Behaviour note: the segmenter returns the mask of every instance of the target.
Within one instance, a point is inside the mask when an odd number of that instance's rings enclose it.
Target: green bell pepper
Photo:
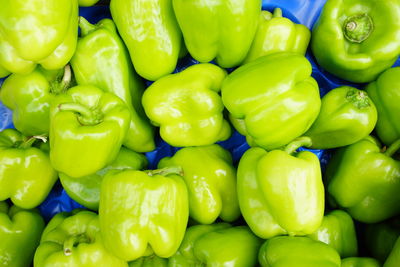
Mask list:
[[[233,165],[231,156],[229,152],[217,144],[200,147],[191,147],[183,148],[177,152],[172,158],[168,157],[161,159],[158,165],[158,168],[177,166],[181,166],[183,170],[183,178],[187,185],[189,197],[189,210],[191,218],[202,224],[212,224],[219,216],[222,220],[230,222],[234,221],[240,216],[240,212],[237,198],[236,187],[236,171]]]
[[[312,67],[308,60],[300,54],[288,53],[279,53],[262,57],[240,67],[234,71],[224,80],[221,90],[223,103],[230,113],[232,120],[245,120],[240,123],[234,123],[235,128],[241,133],[245,135],[248,142],[252,146],[256,145],[270,150],[284,146],[297,137],[305,133],[310,127],[318,115],[321,103],[317,82],[311,77]]]
[[[291,266],[302,267],[341,267],[341,262],[339,254],[331,247],[322,242],[316,241],[307,237],[298,237],[280,236],[267,240],[260,249],[259,254],[259,262],[262,267],[287,267]]]
[[[29,266],[32,261],[36,247],[39,245],[40,237],[45,225],[43,218],[35,210],[24,210],[15,206],[9,207],[6,202],[0,202],[0,267],[24,267]]]
[[[32,146],[34,142],[43,137],[26,137],[14,129],[6,129],[0,132],[0,201],[10,198],[13,203],[18,206],[25,209],[30,209],[36,207],[43,202],[58,178],[56,171],[52,167],[48,154],[36,147]]]
[[[320,164],[316,155],[308,151],[295,152],[298,147],[307,144],[297,141],[287,146],[284,151],[280,150],[275,150],[268,152],[261,148],[251,148],[244,153],[239,163],[237,175],[237,187],[240,209],[245,220],[254,233],[258,236],[265,239],[280,235],[305,235],[313,233],[320,227],[324,214],[324,187],[322,182]]]
[[[348,258],[342,259],[341,263],[341,267],[381,267],[381,265],[377,260],[373,258],[361,257],[352,257]]]
[[[11,73],[8,71],[0,65],[0,78],[3,78],[9,75]]]
[[[101,236],[100,231],[98,215],[89,211],[82,211],[71,213],[59,213],[50,221],[43,233],[39,246],[36,251],[34,258],[34,267],[50,267],[54,266],[63,267],[79,267],[83,266],[88,267],[101,266],[124,267],[128,267],[127,263],[113,255],[105,249]]]
[[[153,253],[160,257],[167,258],[175,254],[184,236],[189,214],[187,188],[181,176],[182,168],[167,168],[150,171],[137,171],[133,170],[117,171],[110,171],[103,180],[100,193],[99,216],[102,236],[108,250],[120,258],[131,262],[143,256],[149,256]]]
[[[0,99],[4,105],[13,111],[12,116],[14,127],[26,136],[49,134],[50,116],[50,104],[55,96],[66,91],[71,84],[72,76],[70,66],[68,65],[62,70],[48,71],[39,66],[32,72],[28,74],[11,74],[4,82],[0,91]]]
[[[257,29],[258,22],[261,9],[261,0],[206,0],[198,1],[172,0],[176,17],[183,34],[184,39],[187,49],[193,58],[203,63],[211,62],[215,57],[217,64],[224,68],[228,68],[238,66],[245,58],[249,50]]]
[[[182,36],[173,11],[172,0],[138,0],[134,1],[128,0],[111,0],[110,7],[112,17],[117,27],[119,32],[127,47],[131,56],[131,60],[138,74],[148,80],[154,81],[165,75],[172,73],[175,69],[181,48],[182,40]]]
[[[343,79],[354,82],[361,83],[373,81],[383,71],[393,65],[400,54],[400,6],[398,0],[387,0],[383,1],[369,0],[328,0],[325,4],[312,32],[311,46],[313,54],[320,65],[329,72]]]
[[[364,235],[365,241],[364,243],[370,255],[377,259],[383,263],[386,259],[390,253],[397,239],[400,235],[400,217],[398,216],[383,222],[375,224],[366,224]]]
[[[136,152],[130,150],[122,146],[115,160],[109,165],[93,174],[86,176],[77,178],[71,177],[63,173],[59,174],[60,182],[67,193],[73,200],[86,207],[96,211],[98,210],[100,195],[100,189],[103,178],[109,170],[122,170],[126,169],[139,170],[145,168],[147,165],[147,160],[145,156]]]
[[[348,86],[343,86],[330,91],[322,98],[321,109],[319,115],[308,131],[303,135],[310,137],[312,141],[311,148],[322,149],[336,148],[352,144],[364,138],[370,134],[376,125],[377,119],[377,111],[374,104],[368,96],[367,92]]]
[[[143,257],[131,262],[129,262],[129,267],[168,267],[168,259],[162,258],[157,256],[153,254],[154,255]]]
[[[131,115],[131,119],[129,128],[126,139],[124,141],[125,146],[137,152],[147,152],[155,149],[154,138],[154,131],[150,123],[145,115],[141,104],[141,100],[144,89],[143,82],[136,74],[131,63],[127,49],[117,33],[115,25],[111,19],[103,19],[97,25],[92,25],[82,17],[80,17],[79,25],[81,30],[81,36],[78,41],[76,52],[71,60],[71,64],[78,84],[83,85],[91,84],[103,90],[114,94],[120,98],[126,103]]]
[[[130,113],[124,102],[116,96],[110,93],[104,92],[96,87],[89,85],[72,87],[64,94],[59,95],[54,98],[50,108],[50,159],[52,164],[55,169],[68,175],[74,177],[80,177],[92,174],[103,168],[115,159],[119,151],[128,129],[130,118]]]
[[[384,267],[397,267],[400,261],[400,237],[399,237],[396,242],[393,248],[383,266]]]
[[[146,89],[143,95],[142,101],[145,112],[150,119],[156,126],[160,126],[160,132],[161,138],[171,145],[176,147],[187,146],[195,146],[210,145],[218,141],[226,140],[230,136],[231,132],[230,125],[224,118],[223,113],[224,107],[219,94],[221,84],[226,76],[226,71],[213,64],[197,64],[191,66],[179,73],[166,76],[158,80]]]
[[[220,223],[209,225],[197,225],[188,228],[179,250],[173,257],[169,258],[169,267],[204,266],[213,266],[217,267],[230,266],[241,267],[256,266],[257,260],[258,250],[262,243],[261,240],[254,235],[247,226],[238,226],[234,227],[225,223]]]
[[[40,64],[46,69],[61,69],[68,63],[75,51],[77,39],[78,7],[78,1],[62,0],[30,0],[28,6],[25,0],[0,0],[0,21],[0,65],[10,72],[17,73],[29,73],[35,68],[36,64]]]
[[[79,6],[84,7],[89,7],[94,5],[100,0],[78,0]]]
[[[346,257],[350,257],[357,256],[358,251],[357,242],[357,238],[354,224],[353,220],[349,214],[344,211],[340,210],[335,210],[325,215],[321,225],[315,232],[307,236],[315,240],[323,242],[333,247],[339,254],[342,258]]]
[[[396,67],[387,70],[380,75],[377,80],[369,84],[366,88],[366,90],[375,104],[378,112],[378,120],[376,126],[376,133],[380,139],[384,144],[389,145],[400,138],[400,123],[398,119],[400,115],[400,108],[399,104],[400,100],[400,83],[399,79],[400,73],[400,67]]]
[[[249,51],[243,63],[247,63],[263,56],[279,52],[293,52],[305,55],[311,36],[310,30],[305,26],[301,24],[295,24],[289,19],[282,16],[282,11],[280,8],[276,8],[272,14],[271,12],[264,10],[261,13],[257,31]]]
[[[382,221],[400,213],[400,196],[398,193],[400,190],[400,162],[391,157],[400,147],[400,140],[396,141],[383,153],[377,140],[371,137],[368,137],[356,143],[338,150],[329,162],[326,170],[327,190],[330,195],[332,202],[347,210],[352,217],[357,220],[366,223],[374,223]]]

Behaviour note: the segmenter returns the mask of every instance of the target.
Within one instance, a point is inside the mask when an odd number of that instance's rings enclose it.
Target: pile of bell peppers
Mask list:
[[[400,267],[400,67],[393,66],[400,55],[400,0],[326,0],[313,27],[308,28],[280,8],[263,10],[265,0],[120,0],[100,1],[110,9],[109,18],[103,18],[94,24],[80,14],[80,8],[94,6],[97,0],[0,0],[0,78],[4,78],[0,88],[0,102],[12,111],[13,128],[0,130],[0,266],[21,267],[132,266],[339,267]],[[85,208],[61,212],[46,221],[38,210],[53,188],[61,185],[69,197]],[[314,74],[315,68],[341,82],[325,93]],[[155,161],[150,156],[162,146],[169,146],[173,152]],[[321,153],[329,156],[327,165],[318,157]],[[182,66],[179,62],[189,58],[193,64]],[[239,145],[231,140],[239,136]],[[237,157],[237,147],[243,148]]]

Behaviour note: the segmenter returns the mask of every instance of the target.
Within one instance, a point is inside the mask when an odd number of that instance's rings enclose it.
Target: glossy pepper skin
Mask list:
[[[26,1],[20,0],[1,0],[0,4],[3,8],[0,11],[0,65],[10,72],[17,73],[29,73],[35,68],[36,64],[40,64],[43,68],[52,70],[63,68],[70,60],[76,48],[77,36],[77,32],[78,2],[67,0],[31,0],[27,6]]]
[[[342,259],[341,263],[341,267],[381,267],[381,265],[377,260],[373,258],[361,257],[348,257],[350,258],[346,258]]]
[[[219,216],[223,221],[231,222],[235,220],[240,216],[240,212],[237,198],[236,187],[236,171],[233,166],[231,154],[219,145],[213,144],[214,145],[199,147],[187,147],[180,150],[172,157],[162,158],[158,165],[158,168],[177,166],[183,167],[183,177],[187,186],[189,195],[189,205],[190,217],[201,224],[212,224]]]
[[[397,151],[400,146],[400,140],[396,141],[383,153],[377,140],[371,137],[368,137],[358,142],[337,151],[329,162],[326,173],[327,189],[333,203],[347,210],[352,217],[357,220],[366,223],[374,223],[382,221],[400,213],[400,197],[398,193],[400,189],[400,162],[391,157]]]
[[[259,254],[259,262],[262,267],[281,267],[285,266],[308,267],[341,267],[341,262],[339,254],[331,247],[322,242],[316,241],[306,237],[279,236],[267,240],[260,249]]]
[[[313,29],[311,43],[312,51],[318,63],[327,71],[343,79],[357,83],[361,83],[373,81],[383,71],[393,65],[400,53],[400,6],[398,0],[376,1],[378,0],[328,0],[325,4],[320,15]]]
[[[260,57],[263,56],[279,52],[291,52],[298,53],[302,55],[305,55],[311,36],[310,30],[305,26],[301,24],[296,24],[289,19],[282,16],[282,11],[280,8],[276,8],[273,13],[265,10],[261,11],[258,28],[249,51],[243,63],[247,63]]]
[[[84,7],[89,7],[94,5],[100,0],[78,0],[79,6]]]
[[[374,104],[366,92],[349,86],[341,86],[330,91],[322,98],[321,109],[319,115],[308,131],[303,135],[310,137],[312,141],[311,148],[322,149],[327,149],[340,147],[352,144],[368,136],[375,127],[377,119],[377,111]]]
[[[341,258],[348,257],[352,257],[357,256],[358,251],[357,242],[357,238],[354,224],[353,220],[349,214],[344,211],[340,210],[335,210],[325,215],[321,225],[314,233],[307,236],[315,240],[323,242],[333,247],[339,254]]]
[[[144,155],[130,150],[122,146],[115,160],[109,165],[93,174],[87,176],[75,178],[62,173],[59,174],[59,176],[62,186],[71,198],[80,204],[90,209],[97,211],[99,206],[101,184],[104,177],[110,170],[122,170],[126,169],[141,170],[147,166],[147,160]]]
[[[6,202],[0,202],[0,267],[24,267],[29,266],[32,261],[36,247],[39,245],[40,238],[45,225],[43,218],[39,214],[39,213],[33,210],[25,210],[14,206],[10,207]]]
[[[139,152],[147,152],[155,149],[154,138],[154,130],[146,116],[141,105],[141,100],[144,89],[143,81],[136,74],[130,60],[129,54],[123,42],[119,36],[112,20],[108,19],[103,19],[94,26],[81,16],[79,24],[81,31],[81,36],[78,41],[76,52],[71,60],[71,64],[78,84],[83,85],[93,85],[103,90],[114,94],[124,101],[128,108],[131,116],[131,119],[124,145],[133,150]]]
[[[89,267],[100,266],[127,267],[127,263],[108,252],[105,248],[101,237],[99,224],[98,215],[89,211],[76,211],[72,213],[59,213],[50,221],[43,233],[40,244],[35,253],[34,262],[34,267],[51,267],[55,266],[62,267],[76,267],[85,266]]]
[[[132,170],[110,172],[104,179],[101,186],[99,214],[102,237],[108,250],[120,258],[131,262],[143,256],[151,255],[153,250],[155,255],[165,258],[172,256],[177,250],[184,236],[189,215],[188,200],[188,195],[185,183],[180,175],[182,171],[181,168],[169,168],[165,169],[155,170],[145,172]]]
[[[191,56],[202,63],[206,63],[215,59],[219,66],[225,68],[229,68],[237,66],[243,61],[246,56],[257,29],[257,26],[261,9],[261,0],[230,0],[226,1],[218,0],[214,1],[210,0],[191,1],[179,0],[172,0],[176,17],[183,34],[184,40],[187,48]]]
[[[279,53],[262,57],[240,67],[233,72],[224,80],[221,90],[223,103],[230,113],[232,121],[241,121],[240,128],[237,123],[233,123],[238,131],[246,136],[248,143],[253,146],[259,146],[269,150],[281,147],[285,145],[308,130],[311,125],[317,117],[321,102],[317,82],[310,76],[312,71],[311,64],[304,56],[292,53]]]
[[[245,220],[253,232],[261,238],[266,239],[279,235],[306,235],[315,232],[321,224],[324,216],[324,187],[322,183],[320,165],[317,157],[310,151],[294,152],[299,146],[293,148],[289,145],[287,151],[275,150],[268,152],[261,148],[252,148],[246,151],[240,160],[237,175],[237,186],[240,209]]]
[[[169,75],[159,79],[146,89],[143,95],[142,102],[146,114],[155,125],[160,127],[160,132],[161,138],[171,145],[176,147],[187,146],[197,146],[210,145],[218,141],[226,140],[231,135],[231,130],[228,122],[224,119],[223,114],[224,107],[219,94],[222,82],[226,76],[226,71],[213,64],[198,64],[191,66],[179,73]]]
[[[230,266],[240,267],[255,266],[257,261],[258,250],[262,243],[261,239],[257,238],[250,230],[247,226],[238,226],[234,227],[225,223],[219,223],[208,225],[196,225],[188,228],[179,250],[173,257],[169,258],[169,267],[202,266],[213,266],[217,267]]]
[[[400,261],[400,237],[399,237],[396,242],[394,246],[387,259],[383,265],[383,267],[396,267]]]
[[[369,254],[383,263],[386,259],[390,253],[397,239],[400,235],[400,217],[398,216],[376,224],[367,224],[365,229],[365,233],[364,235],[365,241],[364,243],[367,249]]]
[[[376,126],[376,132],[381,141],[388,146],[400,137],[400,123],[398,119],[400,115],[400,108],[398,104],[400,100],[400,82],[398,78],[400,74],[400,67],[396,67],[387,70],[378,77],[376,81],[370,83],[366,88],[366,90],[376,106],[378,113],[378,120]]]
[[[49,157],[47,153],[32,145],[36,141],[36,137],[26,137],[14,129],[6,129],[0,132],[0,201],[10,198],[13,203],[18,206],[25,209],[30,209],[36,207],[44,201],[56,181],[58,177],[56,172],[51,165]]]
[[[173,11],[171,0],[112,0],[110,4],[111,14],[120,34],[128,49],[131,57],[131,60],[138,74],[148,80],[154,81],[165,75],[172,73],[175,69],[181,48],[182,36]]]
[[[0,99],[4,105],[13,111],[12,116],[14,127],[25,135],[29,136],[47,134],[49,133],[50,117],[50,105],[55,95],[65,92],[72,82],[71,77],[72,79],[70,67],[67,65],[64,69],[51,71],[46,70],[39,66],[35,70],[28,74],[11,74],[4,82],[0,91]]]
[[[74,177],[82,177],[96,172],[112,162],[116,157],[124,139],[129,126],[130,116],[129,111],[124,102],[116,96],[110,93],[104,92],[96,87],[89,85],[81,85],[69,89],[65,94],[59,95],[52,102],[50,114],[50,159],[52,164],[55,169],[68,175]]]

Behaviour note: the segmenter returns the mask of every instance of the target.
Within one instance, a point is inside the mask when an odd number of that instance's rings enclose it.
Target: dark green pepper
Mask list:
[[[400,148],[400,140],[395,141],[392,145],[383,152],[377,140],[371,137],[368,137],[356,143],[338,150],[333,156],[328,165],[326,173],[327,185],[327,190],[331,197],[332,202],[347,210],[352,217],[359,221],[367,223],[374,223],[382,221],[400,213],[400,171],[400,162],[392,158],[393,154]]]
[[[384,264],[383,267],[397,267],[400,261],[400,237],[399,237],[396,242],[392,250]]]
[[[352,257],[343,259],[342,258],[341,267],[381,267],[380,263],[377,260],[373,258],[359,257]]]
[[[398,0],[387,0],[383,1],[375,0],[328,0],[325,4],[312,32],[311,45],[312,51],[318,63],[329,72],[343,79],[354,82],[361,83],[373,81],[383,71],[392,66],[400,54],[400,6]]]
[[[311,127],[304,135],[310,137],[312,142],[311,148],[322,149],[336,148],[352,144],[369,135],[373,130],[377,120],[377,112],[374,104],[368,96],[366,92],[349,86],[343,86],[329,91],[322,99],[320,112],[317,118]]]
[[[365,241],[364,243],[370,254],[371,255],[378,260],[383,263],[386,259],[390,253],[397,239],[400,235],[400,217],[397,216],[393,218],[386,221],[375,224],[367,224],[365,228]]]
[[[381,141],[388,146],[400,137],[400,120],[398,119],[400,115],[400,78],[400,67],[399,67],[389,69],[381,74],[375,82],[369,83],[366,89],[371,98],[375,103],[378,113],[378,119],[376,127],[376,132]]]

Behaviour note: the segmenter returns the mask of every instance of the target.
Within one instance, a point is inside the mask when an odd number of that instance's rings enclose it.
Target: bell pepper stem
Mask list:
[[[346,19],[343,25],[343,31],[345,38],[349,41],[353,43],[360,43],[367,39],[370,35],[373,30],[374,27],[373,22],[371,18],[368,14],[360,14],[352,16],[351,16]]]
[[[183,171],[182,167],[178,166],[170,166],[172,167],[168,167],[154,170],[147,170],[145,171],[149,176],[160,175],[164,176],[172,174],[174,174],[178,175],[183,176]]]
[[[384,153],[386,156],[391,157],[400,149],[400,139],[397,140],[388,147]]]
[[[297,149],[301,147],[310,147],[312,144],[312,139],[309,137],[305,136],[294,139],[291,143],[290,143],[284,147],[284,151],[291,155],[296,152]]]
[[[99,113],[81,104],[77,103],[63,103],[58,105],[58,109],[62,111],[71,111],[79,114],[78,118],[79,122],[83,125],[94,125],[99,124],[102,120],[102,119]]]
[[[273,12],[273,18],[278,18],[283,16],[282,14],[282,10],[279,8],[275,8]]]
[[[260,16],[261,21],[268,20],[270,20],[274,18],[278,18],[282,17],[282,10],[279,8],[275,8],[273,12],[274,13],[272,13],[268,11],[263,11],[261,14],[261,18]]]
[[[87,21],[84,17],[80,16],[79,19],[79,26],[81,30],[81,36],[85,36],[95,29],[96,29],[96,26]]]
[[[36,135],[38,136],[34,136],[30,137],[25,141],[21,143],[18,147],[22,149],[26,149],[32,146],[33,144],[36,140],[40,140],[45,143],[47,142],[47,137],[44,135]]]
[[[357,90],[354,88],[351,89],[350,88],[346,95],[346,99],[356,107],[359,109],[365,108],[370,106],[370,104],[369,99],[367,94],[365,91]]]
[[[90,243],[90,239],[84,234],[79,234],[81,235],[75,235],[71,236],[64,242],[63,247],[63,251],[65,256],[69,256],[72,255],[72,249],[81,243]]]
[[[64,68],[63,76],[62,77],[61,82],[59,77],[52,82],[51,81],[51,85],[50,89],[51,93],[57,95],[63,93],[70,87],[72,80],[72,73],[70,65],[66,65]]]
[[[72,73],[70,65],[69,64],[64,67],[64,72],[62,80],[60,85],[62,92],[65,92],[69,87],[71,83],[72,79]]]

